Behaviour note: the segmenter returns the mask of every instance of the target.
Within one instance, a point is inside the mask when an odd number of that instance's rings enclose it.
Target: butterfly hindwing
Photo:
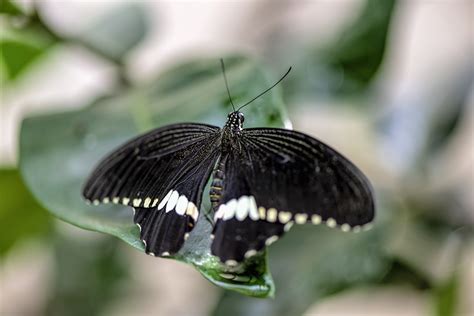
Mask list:
[[[315,224],[324,222],[331,227],[339,227],[343,230],[358,230],[374,218],[374,204],[369,182],[361,172],[345,158],[330,147],[311,137],[301,133],[283,129],[261,128],[243,129],[233,144],[226,157],[221,201],[215,216],[214,239],[211,251],[223,260],[241,260],[243,254],[260,250],[266,245],[255,241],[265,238],[267,245],[279,237],[292,223],[301,224],[309,222]],[[244,202],[239,203],[243,195],[252,201],[247,211],[243,210]],[[249,216],[256,210],[257,216]],[[252,225],[245,223],[252,219]],[[229,249],[233,249],[234,253],[229,253]],[[245,211],[247,215],[243,221]]]
[[[220,158],[219,165],[222,170],[223,175],[221,200],[214,217],[213,241],[211,247],[211,252],[219,257],[222,262],[226,262],[229,265],[236,262],[240,262],[262,250],[267,245],[275,241],[283,234],[284,230],[290,228],[291,222],[286,225],[279,222],[270,222],[260,219],[262,209],[258,206],[247,178],[247,174],[241,164],[243,161],[237,151],[232,150]]]
[[[135,207],[134,221],[141,229],[141,238],[145,244],[147,253],[166,256],[177,252],[181,247],[187,234],[192,230],[198,218],[203,191],[219,153],[218,140],[219,128],[202,124],[175,124],[154,130],[129,142],[107,156],[97,167],[88,180],[83,191],[84,197],[94,203],[118,203]]]
[[[265,247],[276,241],[284,232],[291,223],[286,226],[279,223],[271,223],[261,220],[254,220],[248,217],[242,220],[232,218],[227,220],[221,219],[217,219],[213,233],[214,238],[211,247],[212,254],[217,255],[221,261],[226,263],[228,266],[242,261],[254,255]]]

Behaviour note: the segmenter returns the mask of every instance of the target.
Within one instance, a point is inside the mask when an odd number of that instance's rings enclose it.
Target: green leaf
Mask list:
[[[330,67],[333,71],[341,73],[343,80],[341,85],[335,87],[340,92],[351,92],[363,89],[368,85],[381,65],[384,55],[390,22],[394,12],[395,0],[380,1],[376,0],[367,0],[364,8],[361,13],[355,21],[347,26],[338,39],[329,47],[325,51],[322,58],[327,67]]]
[[[460,315],[457,311],[458,307],[459,294],[460,286],[459,277],[455,272],[452,277],[446,282],[440,286],[435,290],[435,310],[437,316],[449,316]]]
[[[123,297],[123,285],[128,281],[129,273],[126,257],[120,250],[119,242],[111,237],[105,238],[96,238],[93,244],[90,240],[58,233],[52,244],[54,252],[54,278],[48,286],[49,293],[44,312],[39,314],[54,316],[66,315],[70,316],[93,315],[102,315],[109,305]]]
[[[145,36],[149,27],[146,13],[143,7],[137,4],[127,4],[116,9],[107,14],[94,23],[81,35],[81,39],[88,45],[99,51],[113,60],[117,61],[121,61],[127,53],[139,43]]]
[[[310,306],[324,297],[346,289],[352,286],[377,281],[383,277],[390,267],[391,260],[385,253],[385,246],[391,231],[389,224],[390,215],[388,209],[379,207],[374,229],[366,232],[357,233],[346,233],[323,226],[306,225],[302,226],[296,226],[269,249],[269,262],[278,288],[274,300],[256,300],[228,293],[224,294],[215,310],[213,315],[271,315],[275,316],[284,315],[302,315]]]
[[[289,91],[296,91],[295,98],[304,95],[321,97],[334,96],[348,96],[352,97],[357,94],[365,92],[375,76],[383,61],[389,30],[390,23],[393,17],[396,0],[379,1],[375,0],[367,0],[359,15],[352,21],[330,42],[324,47],[311,48],[308,53],[304,55],[304,60],[296,72],[297,76],[286,84]]]
[[[105,154],[128,139],[144,131],[171,123],[187,121],[203,122],[222,126],[231,108],[227,97],[218,59],[191,62],[174,68],[160,75],[151,85],[115,98],[98,101],[94,105],[79,111],[59,113],[28,118],[22,123],[20,145],[20,165],[28,185],[36,197],[56,216],[77,226],[117,236],[143,252],[138,229],[133,223],[131,208],[109,205],[88,207],[80,196],[81,188],[92,169]],[[228,271],[209,252],[211,226],[202,216],[182,250],[174,258],[192,264],[208,279],[219,286],[249,295],[265,297],[273,293],[273,284],[267,269],[265,257],[259,257],[248,263],[234,280],[229,279]],[[236,104],[246,102],[270,85],[265,76],[254,62],[241,58],[228,58],[226,62],[231,90]],[[246,126],[283,126],[287,121],[282,101],[276,88],[246,108]],[[202,209],[209,209],[210,203],[205,197]]]
[[[436,155],[445,148],[457,133],[459,126],[463,123],[463,119],[467,116],[470,95],[472,92],[472,86],[474,80],[467,75],[458,77],[456,81],[452,80],[451,84],[455,87],[445,92],[445,98],[439,106],[439,109],[432,114],[426,127],[426,145],[420,150],[425,150],[419,160],[424,161],[432,156]]]
[[[0,31],[0,62],[3,66],[6,75],[6,79],[10,80],[14,80],[21,75],[42,56],[46,53],[49,48],[54,44],[54,40],[50,36],[39,30],[24,30],[20,32],[6,29]]]
[[[51,219],[43,208],[36,202],[24,184],[17,169],[0,169],[0,221],[2,225],[0,232],[0,257],[6,253],[18,242],[30,238],[36,238],[47,235],[51,228]]]
[[[30,43],[12,40],[5,40],[0,42],[0,53],[2,58],[5,65],[7,75],[9,80],[13,80],[27,68],[35,59],[41,55],[42,51],[40,47],[35,46]]]
[[[23,15],[24,13],[19,6],[18,6],[13,2],[9,0],[0,0],[0,14],[15,15],[13,16],[19,15]]]

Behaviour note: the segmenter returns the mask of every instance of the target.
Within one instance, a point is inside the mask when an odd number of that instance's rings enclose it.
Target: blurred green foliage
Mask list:
[[[6,14],[15,16],[16,15],[21,15],[25,13],[19,8],[21,7],[18,6],[13,2],[9,0],[0,0],[0,14]]]
[[[435,294],[435,311],[437,316],[452,316],[459,315],[459,310],[458,312],[457,306],[459,298],[459,286],[460,288],[459,280],[459,276],[455,274],[443,284],[436,289]]]
[[[128,280],[129,268],[119,246],[119,241],[111,237],[90,240],[75,238],[58,233],[58,237],[53,242],[55,261],[55,273],[43,315],[57,316],[68,315],[68,316],[99,315],[112,303],[117,300]]]
[[[47,237],[51,229],[52,220],[45,209],[38,204],[24,184],[17,169],[0,169],[0,190],[1,194],[0,213],[0,221],[2,225],[0,243],[0,257],[5,255],[15,244],[28,239],[39,239]]]
[[[370,89],[371,84],[383,62],[390,24],[396,11],[397,0],[378,1],[374,0],[367,0],[353,21],[344,26],[342,30],[331,40],[321,46],[313,47],[311,42],[302,54],[302,58],[296,61],[295,72],[283,84],[290,100],[298,100],[311,98],[320,99],[349,98],[349,103],[359,107],[363,105],[367,106],[371,103],[364,99]],[[358,98],[363,98],[365,102],[357,102]]]
[[[5,77],[7,83],[13,81],[25,71],[30,69],[33,64],[51,48],[57,39],[49,33],[37,23],[37,16],[33,15],[29,15],[13,2],[6,0],[0,1],[0,17],[1,21],[8,21],[14,25],[18,24],[21,27],[0,28],[0,68],[4,73],[0,78]]]
[[[9,81],[16,79],[23,71],[28,70],[29,66],[33,63],[49,49],[52,44],[52,40],[40,34],[27,34],[29,35],[21,34],[22,35],[14,34],[17,36],[2,36],[0,40],[0,61],[4,66],[7,77]]]
[[[346,26],[342,33],[334,39],[331,44],[318,54],[317,60],[332,72],[343,78],[334,84],[332,93],[351,93],[360,92],[368,86],[376,74],[382,63],[390,24],[394,11],[396,0],[390,0],[382,1],[374,0],[368,0],[363,9],[355,21]]]

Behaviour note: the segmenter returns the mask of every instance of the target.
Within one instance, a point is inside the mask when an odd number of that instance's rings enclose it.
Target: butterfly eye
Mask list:
[[[244,115],[243,114],[239,112],[238,116],[239,114],[239,119],[241,123],[243,123],[245,119]]]

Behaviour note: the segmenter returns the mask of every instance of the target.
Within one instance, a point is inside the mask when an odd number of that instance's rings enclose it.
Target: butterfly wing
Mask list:
[[[302,224],[309,222],[316,224],[324,222],[331,227],[339,227],[344,231],[357,230],[374,219],[374,203],[370,185],[366,177],[349,161],[333,149],[312,137],[291,130],[264,128],[244,129],[230,151],[220,159],[225,159],[224,177],[222,195],[215,217],[214,238],[211,250],[224,261],[233,260],[238,262],[262,249],[283,234],[293,223]]]
[[[124,204],[135,208],[134,222],[141,228],[141,238],[145,244],[147,253],[166,256],[175,253],[181,248],[187,233],[191,231],[197,221],[204,188],[219,154],[219,128],[202,124],[175,124],[156,129],[125,144],[102,160],[92,173],[83,189],[83,196],[94,204],[105,203]]]

